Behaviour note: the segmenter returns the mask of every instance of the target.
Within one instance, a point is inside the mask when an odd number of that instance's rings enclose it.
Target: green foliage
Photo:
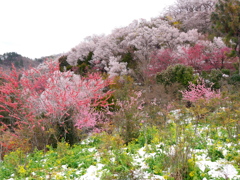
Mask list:
[[[5,58],[6,56],[9,61],[13,61],[14,59],[15,58],[20,56],[22,56],[15,52],[10,52],[8,53],[4,53],[3,55]]]
[[[66,70],[73,70],[76,74],[85,75],[91,70],[91,65],[90,60],[92,60],[93,52],[89,52],[89,54],[87,56],[82,58],[83,59],[78,59],[77,64],[76,66],[71,66],[67,61],[67,56],[62,56],[58,59],[60,68],[60,72],[61,70],[62,72]]]
[[[235,46],[239,45],[239,39],[238,39],[240,31],[239,33],[240,18],[239,20],[240,12],[240,1],[238,0],[219,0],[216,6],[216,10],[213,13],[211,17],[211,20],[213,24],[214,29],[223,33],[226,37],[226,42],[230,43],[230,40],[235,43],[237,43],[233,46]]]
[[[140,145],[140,147],[143,147],[148,144],[159,144],[161,140],[161,137],[159,131],[156,126],[146,126],[148,127],[143,126],[141,129],[139,136],[136,140],[136,143]]]
[[[2,57],[4,58],[4,60],[0,59],[0,64],[9,65],[7,66],[12,66],[12,63],[16,68],[20,68],[24,66],[23,63],[23,59],[21,58],[24,58],[20,55],[14,52],[10,52],[8,53],[4,53]]]
[[[234,157],[234,160],[238,169],[240,170],[240,153]]]
[[[240,75],[238,74],[233,74],[230,78],[230,79],[229,83],[234,84],[239,84],[240,80]]]
[[[49,151],[45,152],[39,150],[35,150],[34,152],[27,155],[23,152],[19,150],[12,152],[4,157],[4,161],[0,165],[0,179],[10,178],[14,173],[14,179],[22,179],[28,177],[32,179],[40,179],[42,178],[47,179],[51,177],[55,179],[58,177],[62,179],[73,179],[82,176],[90,166],[96,164],[96,161],[93,156],[96,151],[94,147],[99,143],[93,140],[90,144],[85,144],[75,145],[72,147],[67,143],[63,142],[59,142],[57,148],[55,149],[50,146],[48,146]],[[64,175],[60,175],[60,171],[64,171]]]
[[[230,75],[230,70],[228,69],[221,69],[221,71],[223,74]]]
[[[90,70],[91,65],[90,60],[92,60],[93,52],[89,52],[89,54],[85,57],[82,58],[84,59],[78,59],[76,68],[75,73],[82,75],[86,75],[88,71],[89,72],[91,69]]]
[[[71,121],[69,117],[66,117],[65,120],[65,124],[57,123],[54,128],[56,132],[56,137],[58,138],[57,140],[58,142],[62,140],[63,137],[65,141],[71,145],[71,146],[80,141],[80,134],[81,130],[76,129],[74,125],[74,122]],[[54,146],[53,143],[52,145]]]
[[[137,64],[135,60],[134,62],[133,56],[131,52],[127,52],[129,53],[124,54],[122,57],[121,61],[123,62],[127,62],[127,68],[134,69],[136,69]]]
[[[163,174],[164,176],[163,171],[167,169],[166,167],[168,166],[169,158],[170,157],[166,155],[166,153],[161,152],[157,152],[157,153],[150,157],[146,159],[146,163],[148,164],[149,168],[148,167],[147,171],[153,174],[161,175],[162,176]]]
[[[21,59],[19,60],[14,62],[14,66],[17,68],[23,67],[23,60]]]
[[[115,179],[120,179],[118,180],[125,179],[132,179],[133,177],[132,171],[137,167],[132,164],[133,160],[132,157],[126,152],[129,151],[123,147],[125,147],[123,139],[117,134],[113,135],[110,135],[105,133],[101,135],[102,143],[100,146],[101,159],[101,163],[105,164],[106,165],[102,168],[106,170],[101,177],[101,179],[110,179],[108,180]]]
[[[216,89],[220,89],[222,85],[222,81],[221,83],[223,73],[222,71],[217,69],[214,69],[209,72],[211,73],[204,72],[203,70],[202,75],[203,78],[209,80],[212,84],[213,82],[212,88]],[[224,72],[229,72],[225,70]]]
[[[22,177],[22,176],[27,175],[26,171],[22,168],[28,161],[26,159],[26,154],[20,150],[16,150],[18,151],[12,152],[8,155],[5,155],[4,159],[4,163],[3,161],[0,175],[0,179],[3,179],[3,177],[11,177],[9,176],[13,173],[15,173]],[[22,169],[21,170],[21,171],[18,170]]]
[[[95,134],[90,138],[85,140],[80,144],[76,144],[72,146],[64,141],[58,143],[56,148],[49,146],[46,152],[37,150],[27,155],[23,152],[18,150],[9,154],[4,157],[4,161],[0,162],[0,179],[7,179],[11,178],[18,179],[24,179],[28,177],[30,179],[74,179],[79,178],[86,173],[87,168],[98,163],[102,163],[104,165],[101,170],[101,179],[107,180],[118,179],[142,179],[141,172],[149,172],[149,180],[152,175],[160,175],[167,179],[175,179],[179,178],[189,180],[211,179],[212,177],[207,173],[210,169],[206,167],[203,173],[196,164],[198,153],[194,153],[193,149],[204,150],[199,152],[207,151],[207,155],[210,157],[211,161],[217,161],[223,158],[230,161],[237,167],[239,167],[239,148],[237,144],[227,145],[225,143],[235,143],[225,138],[226,130],[222,127],[217,128],[210,126],[208,122],[198,127],[199,134],[194,135],[194,125],[187,123],[182,123],[176,119],[171,119],[177,122],[167,125],[161,129],[156,126],[142,126],[140,135],[134,140],[127,145],[119,134],[111,134],[105,133]],[[133,172],[141,168],[141,165],[134,163],[134,157],[141,157],[147,166],[139,172],[138,178]],[[211,145],[206,144],[200,148],[195,145],[210,140],[215,143]],[[179,113],[181,119],[191,114],[180,115],[183,111]],[[169,143],[171,139],[176,139],[176,135],[178,140],[173,143]],[[224,157],[222,150],[225,149],[227,153]],[[178,115],[173,112],[171,118]],[[140,150],[146,154],[139,153]]]
[[[137,87],[134,87],[134,81],[132,77],[130,76],[116,76],[113,81],[112,85],[110,85],[110,89],[113,90],[112,102],[114,102],[114,106],[111,106],[114,116],[112,116],[112,121],[114,129],[122,136],[126,144],[127,143],[128,143],[135,138],[138,137],[140,128],[141,128],[140,121],[143,116],[141,112],[138,108],[142,103],[142,101],[140,97],[138,97],[138,96],[134,90]]]
[[[113,82],[110,86],[110,89],[114,91],[113,94],[115,100],[126,100],[124,99],[128,98],[128,93],[129,95],[130,91],[135,89],[134,83],[134,79],[130,76],[129,75],[126,75],[122,76],[118,76],[114,77]]]
[[[63,72],[66,70],[70,70],[72,67],[67,61],[67,56],[62,56],[58,59],[60,71]]]
[[[208,156],[212,159],[210,160],[214,162],[220,158],[224,158],[223,153],[214,146],[213,146],[209,148],[208,151]]]
[[[165,70],[158,74],[157,73],[156,80],[157,82],[162,84],[165,86],[170,86],[175,83],[178,83],[184,87],[187,87],[189,84],[189,82],[194,80],[195,79],[193,73],[193,68],[189,66],[187,66],[180,64],[176,64],[178,65],[170,66]]]
[[[140,130],[144,122],[144,119],[146,119],[146,115],[144,113],[143,114],[141,109],[143,102],[140,97],[141,96],[141,92],[136,92],[132,91],[132,93],[128,96],[126,100],[118,101],[117,100],[116,104],[119,108],[114,114],[113,118],[112,116],[112,121],[115,128],[114,132],[115,132],[119,133],[125,142],[127,144],[139,136]]]
[[[204,172],[203,173],[200,169],[196,164],[196,162],[195,158],[190,158],[192,159],[188,159],[188,175],[187,173],[184,179],[189,180],[201,180],[205,178],[208,179],[212,178],[208,175],[208,173],[209,169],[207,168],[206,167]]]
[[[240,56],[240,48],[238,48],[240,44],[240,32],[239,28],[240,24],[240,18],[239,20],[240,14],[240,1],[238,0],[219,0],[217,4],[216,3],[216,8],[215,12],[212,13],[211,19],[213,26],[214,29],[218,32],[222,33],[221,35],[225,37],[225,42],[231,47],[232,47],[234,52],[231,54],[233,55],[235,54],[238,58],[238,70],[240,74],[240,62],[239,64]]]

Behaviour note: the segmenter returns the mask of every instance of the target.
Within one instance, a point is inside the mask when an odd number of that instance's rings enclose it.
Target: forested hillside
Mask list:
[[[33,61],[33,60],[26,57],[24,57],[17,53],[13,52],[8,52],[10,53],[5,53],[2,55],[0,55],[0,67],[4,68],[5,69],[10,69],[12,66],[13,64],[16,68],[20,69],[22,68],[27,69],[31,67],[35,67],[41,63],[41,61]]]
[[[91,35],[70,50],[69,52],[43,62],[39,66],[26,70],[19,70],[13,67],[10,73],[6,73],[3,68],[0,72],[0,152],[2,161],[0,163],[0,179],[94,179],[113,180],[143,179],[192,180],[229,179],[236,180],[240,179],[240,95],[240,0],[177,0],[176,4],[168,8],[158,17],[154,17],[149,21],[142,19],[133,21],[129,26],[114,29],[110,35]],[[16,67],[20,64],[13,63]]]

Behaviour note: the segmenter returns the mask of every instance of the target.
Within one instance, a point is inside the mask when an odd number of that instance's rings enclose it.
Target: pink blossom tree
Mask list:
[[[197,83],[199,84],[193,84],[191,81],[188,88],[188,90],[180,91],[181,92],[183,96],[183,100],[189,101],[193,103],[198,101],[199,100],[203,99],[207,101],[214,98],[220,98],[221,96],[220,90],[215,91],[210,88],[212,87],[206,87],[206,85],[203,79],[202,79]]]
[[[220,103],[219,102],[221,95],[220,90],[216,90],[216,91],[211,88],[213,84],[209,87],[207,87],[203,79],[200,79],[197,84],[193,84],[191,81],[190,83],[187,90],[181,91],[183,98],[187,103],[187,107],[191,107],[190,112],[192,112],[195,117],[195,122],[196,124],[195,129],[195,133],[197,133],[198,125],[201,119],[210,112],[216,110]],[[215,100],[213,99],[217,99],[217,101],[212,101],[210,100]]]

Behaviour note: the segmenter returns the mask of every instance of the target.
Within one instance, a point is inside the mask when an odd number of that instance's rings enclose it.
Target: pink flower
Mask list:
[[[182,93],[183,97],[184,100],[192,102],[195,102],[201,99],[209,100],[213,98],[220,98],[221,96],[219,89],[218,91],[215,91],[210,88],[212,87],[207,88],[203,79],[201,79],[199,83],[196,85],[192,83],[191,82],[188,88],[190,90],[180,91]]]

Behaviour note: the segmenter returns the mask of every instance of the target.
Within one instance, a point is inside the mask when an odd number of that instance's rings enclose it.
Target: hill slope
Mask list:
[[[28,69],[30,67],[36,67],[41,61],[39,60],[35,61],[29,58],[23,56],[15,52],[8,52],[10,53],[5,53],[2,55],[0,55],[0,66],[4,68],[5,69],[9,69],[12,65],[13,64],[16,68],[20,69],[21,68]]]

